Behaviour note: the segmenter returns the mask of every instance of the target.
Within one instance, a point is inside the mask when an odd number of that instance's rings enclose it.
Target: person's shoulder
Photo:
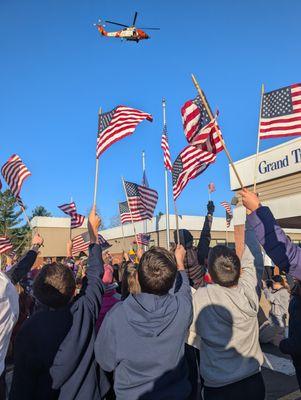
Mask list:
[[[120,318],[120,316],[124,315],[124,301],[127,301],[125,300],[123,301],[117,301],[107,313],[107,314],[105,315],[109,317],[107,318],[116,319]]]

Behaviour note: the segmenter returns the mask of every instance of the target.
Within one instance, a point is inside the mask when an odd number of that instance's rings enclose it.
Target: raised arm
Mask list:
[[[259,298],[261,294],[261,281],[264,267],[263,258],[260,246],[256,238],[255,233],[253,229],[246,220],[245,237],[245,248],[241,262],[242,270],[240,279],[238,283],[244,287],[244,291],[249,300],[253,305],[255,309],[258,309],[259,302]]]
[[[43,238],[39,234],[35,234],[32,240],[32,246],[30,250],[21,258],[19,262],[10,269],[6,274],[13,284],[17,284],[20,280],[24,278],[31,269],[34,264],[36,260],[39,249],[43,244]]]
[[[277,223],[272,213],[268,207],[261,206],[259,199],[255,194],[250,192],[245,189],[242,192],[243,203],[252,213],[247,217],[248,221],[253,228],[255,232],[257,239],[264,248],[267,254],[279,268],[286,271],[299,280],[301,280],[301,249],[296,245],[291,242],[282,229]]]
[[[207,205],[207,214],[205,218],[204,224],[201,232],[199,242],[197,248],[197,253],[198,261],[200,265],[204,265],[205,264],[205,260],[208,256],[209,248],[211,240],[211,228],[213,219],[213,215],[215,208],[213,201],[209,201]]]

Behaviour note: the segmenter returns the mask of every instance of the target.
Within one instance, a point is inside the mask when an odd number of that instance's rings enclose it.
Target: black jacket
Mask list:
[[[22,327],[16,339],[15,358],[15,368],[10,396],[10,400],[52,400],[56,399],[71,400],[98,400],[108,391],[108,383],[104,375],[96,364],[94,355],[95,325],[100,309],[103,291],[103,287],[101,279],[103,275],[103,265],[100,246],[95,244],[90,246],[87,274],[87,284],[80,296],[66,307],[53,311],[40,311],[27,320]]]
[[[20,280],[24,278],[31,269],[36,260],[37,256],[37,252],[33,250],[29,250],[20,260],[20,261],[11,268],[6,274],[11,281],[14,285],[18,283]]]
[[[289,334],[288,338],[281,341],[279,346],[281,351],[285,354],[290,354],[295,364],[301,368],[301,296],[294,295],[290,301],[289,310]]]

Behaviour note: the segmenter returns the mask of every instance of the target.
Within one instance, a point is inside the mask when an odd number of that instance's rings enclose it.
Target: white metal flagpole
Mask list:
[[[96,157],[96,163],[95,174],[94,191],[93,201],[93,205],[96,205],[97,197],[98,182],[99,168],[99,157]],[[98,114],[99,119],[102,112],[101,107],[100,106],[98,113]]]
[[[168,181],[168,171],[166,167],[165,168],[165,204],[166,210],[165,208],[166,218],[166,235],[167,249],[170,250],[170,227],[169,208],[169,200]],[[163,97],[162,101],[163,117],[163,128],[166,124],[166,101]]]

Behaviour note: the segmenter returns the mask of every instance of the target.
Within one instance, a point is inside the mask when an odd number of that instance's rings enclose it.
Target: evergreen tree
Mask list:
[[[22,213],[15,199],[10,190],[6,190],[0,194],[0,235],[3,235],[9,238],[14,248],[18,255],[20,255],[28,245],[31,236],[29,227],[26,225],[21,225],[22,221],[21,217]]]
[[[30,219],[31,219],[36,216],[38,216],[51,217],[52,215],[44,206],[40,205],[41,206],[36,206],[32,211],[32,215]]]

